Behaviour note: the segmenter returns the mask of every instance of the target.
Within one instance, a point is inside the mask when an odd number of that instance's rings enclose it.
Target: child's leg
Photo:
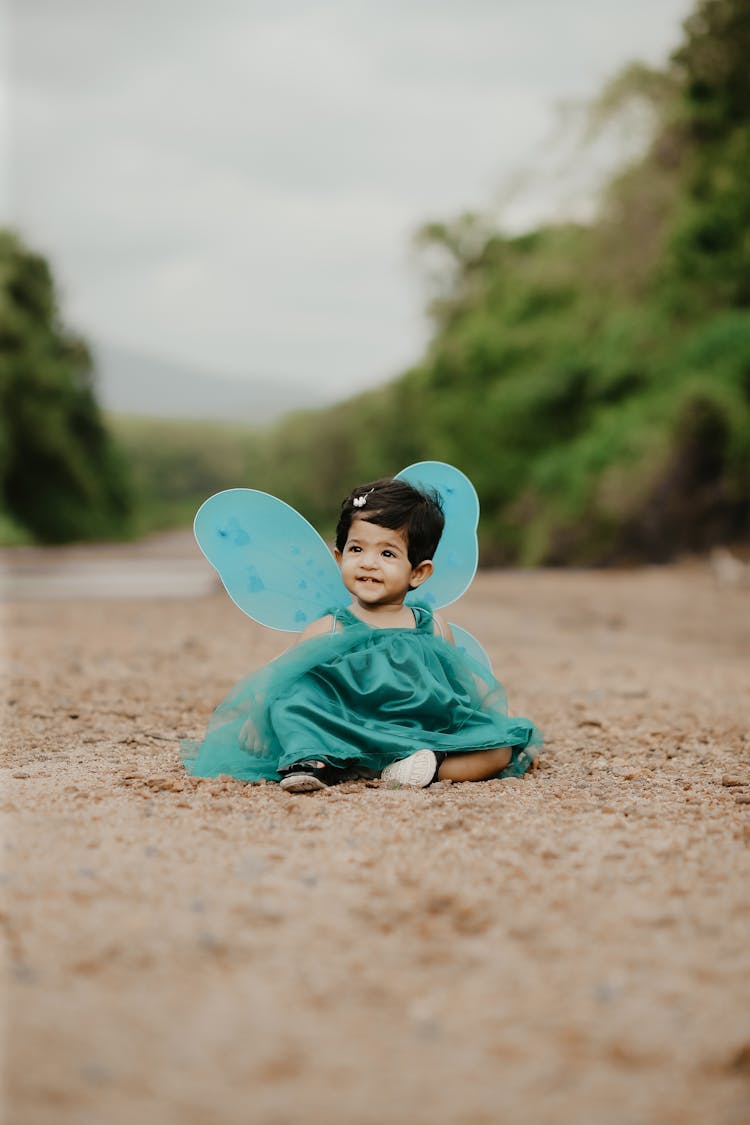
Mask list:
[[[447,756],[440,766],[437,775],[437,780],[468,781],[480,781],[492,777],[509,764],[512,752],[510,746],[492,749],[464,753]]]

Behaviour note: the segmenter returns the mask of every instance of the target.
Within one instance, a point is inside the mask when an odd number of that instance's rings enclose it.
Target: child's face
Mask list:
[[[406,539],[400,531],[383,527],[358,517],[354,517],[343,552],[335,551],[345,587],[363,606],[373,608],[384,605],[400,605],[409,589],[420,584],[432,571],[432,563],[423,563],[414,568],[409,560]],[[425,566],[428,572],[423,575]]]

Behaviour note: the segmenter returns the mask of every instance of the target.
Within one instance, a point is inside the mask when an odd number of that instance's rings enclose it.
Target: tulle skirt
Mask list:
[[[370,777],[391,763],[425,747],[452,754],[506,746],[513,748],[511,761],[499,776],[519,776],[528,769],[543,740],[537,728],[526,718],[508,717],[506,697],[501,684],[488,671],[441,638],[418,629],[374,629],[363,625],[301,643],[256,673],[241,680],[213,714],[203,741],[182,743],[183,762],[192,774],[203,777],[226,775],[250,781],[280,779],[280,770],[302,759],[317,759]]]

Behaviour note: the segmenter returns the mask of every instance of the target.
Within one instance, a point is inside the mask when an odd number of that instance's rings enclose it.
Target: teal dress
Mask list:
[[[508,717],[505,691],[491,673],[436,633],[433,616],[427,609],[414,608],[415,627],[372,628],[346,609],[335,612],[331,634],[306,640],[239,683],[214,712],[202,743],[183,743],[183,761],[190,772],[201,777],[228,775],[245,780],[280,780],[280,771],[300,760],[315,759],[366,777],[379,774],[387,765],[422,748],[451,754],[505,746],[512,747],[512,759],[499,776],[519,776],[528,769],[543,739],[530,719]]]

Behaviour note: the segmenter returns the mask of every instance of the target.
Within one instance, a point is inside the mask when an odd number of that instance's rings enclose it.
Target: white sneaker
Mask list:
[[[390,764],[381,772],[381,780],[401,785],[420,788],[428,786],[434,779],[437,773],[438,765],[435,753],[428,749],[422,749],[403,759]]]

